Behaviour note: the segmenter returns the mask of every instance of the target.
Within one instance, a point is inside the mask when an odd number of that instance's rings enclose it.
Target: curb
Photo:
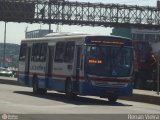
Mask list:
[[[120,99],[124,100],[133,101],[147,103],[158,105],[160,105],[160,96],[154,96],[148,95],[138,94],[134,93],[133,96],[129,97],[120,97]]]

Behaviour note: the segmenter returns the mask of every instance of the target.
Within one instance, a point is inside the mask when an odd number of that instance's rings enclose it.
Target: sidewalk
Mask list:
[[[156,91],[143,90],[139,90],[135,89],[133,91],[133,96],[129,97],[121,97],[120,99],[131,101],[134,101],[148,103],[153,104],[160,105],[160,96],[159,94],[158,96]]]

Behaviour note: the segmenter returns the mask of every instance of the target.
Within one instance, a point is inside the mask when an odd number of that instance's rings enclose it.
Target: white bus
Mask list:
[[[36,93],[42,94],[47,92],[47,90],[53,90],[66,93],[68,98],[72,98],[77,95],[88,95],[104,97],[108,98],[108,101],[115,102],[119,96],[128,96],[132,95],[132,83],[133,61],[133,49],[132,42],[130,39],[122,37],[114,36],[93,35],[72,33],[52,33],[42,38],[26,39],[21,41],[21,45],[19,59],[18,81],[23,85],[33,87],[33,93],[38,94]]]

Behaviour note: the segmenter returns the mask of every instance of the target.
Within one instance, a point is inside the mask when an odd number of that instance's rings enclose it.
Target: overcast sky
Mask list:
[[[48,25],[44,24],[36,24],[20,23],[16,23],[11,22],[7,23],[7,31],[6,42],[9,43],[13,43],[20,44],[20,42],[25,36],[25,30],[28,25],[28,31],[39,29],[41,27],[43,29],[48,29]],[[110,34],[112,29],[111,28],[97,27],[91,27],[87,26],[83,27],[79,26],[75,26],[61,25],[60,28],[61,31],[64,32],[71,32],[73,31],[78,32],[95,33],[106,34],[106,35]],[[78,2],[89,2],[94,3],[99,2],[107,4],[109,3],[122,4],[132,5],[147,6],[156,6],[156,4],[157,0],[78,0]],[[0,22],[0,42],[1,44],[4,40],[4,22]],[[53,24],[52,27],[52,29],[55,33],[57,26]],[[77,1],[75,0],[68,0],[71,1]]]

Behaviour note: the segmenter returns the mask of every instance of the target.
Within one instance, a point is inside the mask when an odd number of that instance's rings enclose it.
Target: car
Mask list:
[[[13,77],[13,72],[10,70],[6,68],[0,67],[0,76]]]
[[[13,77],[16,78],[17,78],[18,71],[17,70],[13,70]]]

